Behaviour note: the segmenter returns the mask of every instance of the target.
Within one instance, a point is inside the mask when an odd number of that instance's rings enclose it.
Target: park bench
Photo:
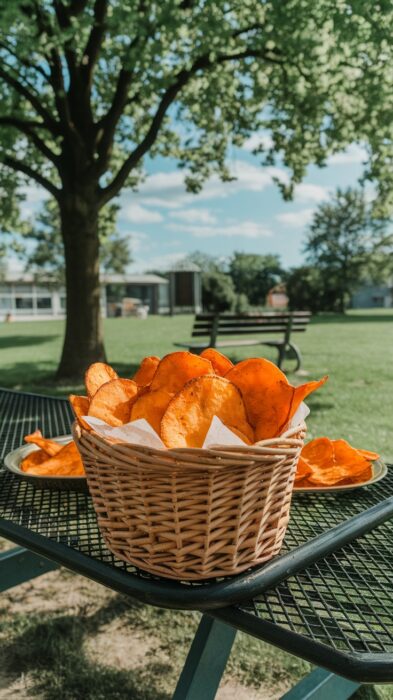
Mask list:
[[[311,317],[311,311],[293,311],[291,312],[265,312],[258,314],[216,314],[208,313],[195,315],[192,333],[192,338],[201,338],[196,343],[175,343],[180,347],[188,347],[190,351],[198,354],[208,347],[220,349],[263,345],[277,348],[278,354],[277,364],[280,369],[285,359],[295,359],[295,372],[300,368],[302,359],[300,349],[290,340],[293,332],[305,332]],[[268,334],[281,335],[273,339],[261,339]],[[223,336],[233,336],[222,340]],[[243,338],[247,335],[252,337]]]

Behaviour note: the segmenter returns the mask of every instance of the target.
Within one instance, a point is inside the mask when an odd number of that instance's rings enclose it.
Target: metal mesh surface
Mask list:
[[[248,619],[268,620],[283,628],[343,651],[358,652],[393,652],[393,524],[388,522],[298,574],[276,587],[239,607]],[[114,566],[135,576],[157,580],[157,578],[115,559],[105,547],[99,532],[89,496],[78,493],[41,490],[19,479],[2,468],[0,472],[0,517],[28,528],[56,542],[64,544],[104,563],[109,567]],[[373,486],[346,493],[325,495],[298,494],[294,497],[290,524],[282,551],[288,551],[393,494],[393,468],[384,479]],[[4,391],[0,391],[0,454],[2,458],[6,453],[22,444],[24,435],[39,427],[47,437],[68,433],[72,418],[68,403],[62,400]],[[210,584],[190,583],[195,586]]]

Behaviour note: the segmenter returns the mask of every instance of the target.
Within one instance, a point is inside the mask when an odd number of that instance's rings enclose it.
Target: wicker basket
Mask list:
[[[162,450],[127,444],[101,437],[74,424],[74,436],[84,462],[89,486],[102,535],[108,547],[117,557],[154,574],[180,580],[194,580],[233,575],[266,561],[278,553],[281,547],[289,518],[290,503],[298,457],[305,434],[305,424],[287,431],[282,437],[264,441],[252,446],[205,449],[180,449]]]

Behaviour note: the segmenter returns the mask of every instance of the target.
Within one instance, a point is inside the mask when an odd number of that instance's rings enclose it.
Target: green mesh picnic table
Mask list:
[[[90,498],[87,493],[41,489],[8,472],[1,463],[0,474],[0,535],[20,545],[0,556],[0,592],[63,565],[112,589],[149,604],[176,609],[201,610],[201,621],[173,696],[175,700],[208,700],[214,698],[237,631],[241,630],[313,663],[318,668],[283,697],[289,699],[333,697],[339,699],[350,697],[362,683],[393,683],[393,466],[384,479],[372,486],[334,494],[294,494],[291,518],[282,553],[266,565],[231,578],[201,582],[179,583],[155,576],[115,558],[107,549],[101,537]],[[72,416],[67,400],[0,389],[0,457],[23,444],[23,436],[39,427],[47,437],[70,434]]]

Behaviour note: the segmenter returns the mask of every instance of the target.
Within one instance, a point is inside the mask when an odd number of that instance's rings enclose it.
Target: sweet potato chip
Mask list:
[[[39,476],[82,476],[85,474],[81,458],[75,443],[73,441],[61,447],[60,451],[54,456],[45,460],[39,464],[30,464],[26,465],[26,459],[23,463],[23,471]]]
[[[303,398],[323,384],[327,378],[297,387],[290,385],[284,373],[273,363],[263,358],[251,358],[238,363],[226,374],[226,378],[233,382],[242,393],[249,421],[255,429],[255,439],[259,441],[280,435],[283,430],[296,411]]]
[[[215,375],[197,377],[188,382],[184,387],[170,402],[163,416],[161,423],[161,438],[168,448],[181,447],[202,447],[204,440],[214,416],[218,417],[224,424],[234,426],[251,441],[253,440],[253,431],[247,420],[246,412],[240,391],[230,382],[226,379]]]
[[[38,449],[31,452],[25,457],[20,464],[21,471],[27,472],[31,469],[42,463],[48,459],[48,454],[43,451],[42,449]]]
[[[145,386],[150,384],[156,372],[158,366],[160,362],[160,358],[156,356],[148,356],[143,359],[137,371],[132,378],[139,386]]]
[[[148,421],[152,428],[160,435],[160,426],[162,417],[169,403],[174,395],[167,392],[163,389],[159,389],[154,391],[148,391],[137,398],[131,409],[131,419],[132,421],[143,418]]]
[[[206,374],[214,374],[214,370],[210,361],[199,356],[186,351],[181,351],[167,354],[160,362],[150,386],[152,391],[162,389],[169,393],[175,394],[181,390],[186,383],[193,379]]]
[[[138,386],[133,380],[125,379],[114,379],[102,385],[98,390],[91,400],[89,408],[88,415],[99,418],[112,426],[119,426],[129,422],[132,404],[138,393]]]
[[[357,448],[357,452],[362,456],[365,458],[370,461],[374,461],[380,458],[380,456],[378,453],[362,449]]]
[[[62,450],[62,445],[52,440],[44,438],[40,430],[37,430],[32,433],[24,437],[25,442],[30,444],[34,444],[41,448],[47,456],[53,456]]]
[[[310,468],[310,473],[303,473],[309,483],[315,486],[332,486],[340,484],[360,483],[369,479],[372,473],[370,462],[345,440],[333,440],[323,437],[312,440],[301,451],[300,464],[297,474],[296,481],[302,472],[302,463]]]
[[[210,361],[213,367],[214,372],[220,376],[225,376],[234,365],[225,355],[213,348],[206,348],[199,356]]]
[[[96,362],[89,366],[85,374],[85,384],[87,393],[89,398],[92,398],[94,395],[102,385],[112,380],[118,379],[118,375],[113,368],[106,364],[101,362]]]
[[[69,401],[73,410],[74,415],[81,426],[90,431],[90,426],[83,420],[82,416],[88,415],[89,408],[90,402],[88,397],[75,395],[69,395]]]
[[[297,470],[295,476],[295,484],[296,484],[306,478],[310,475],[312,470],[311,469],[310,465],[300,456],[298,461]]]

